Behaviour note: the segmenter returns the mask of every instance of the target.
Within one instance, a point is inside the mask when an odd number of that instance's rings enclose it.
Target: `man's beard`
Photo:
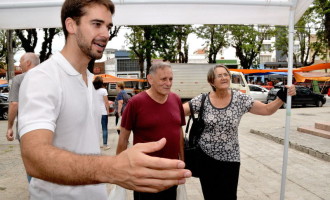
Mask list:
[[[87,44],[85,39],[83,35],[82,35],[80,31],[79,31],[77,35],[77,43],[82,52],[86,55],[92,59],[98,59],[102,58],[103,52],[103,51],[99,53],[97,52],[94,53],[92,49],[92,44],[94,43],[95,39],[92,40],[91,44]]]

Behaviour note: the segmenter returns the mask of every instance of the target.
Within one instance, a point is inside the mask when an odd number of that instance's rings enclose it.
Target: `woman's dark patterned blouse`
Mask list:
[[[201,148],[206,154],[215,159],[221,161],[240,162],[240,156],[238,136],[238,128],[241,118],[245,113],[249,111],[253,104],[253,98],[236,90],[232,90],[232,97],[231,101],[227,107],[221,108],[217,108],[212,105],[209,99],[209,96],[205,99],[203,115],[203,119],[205,123],[205,128],[202,134],[200,139],[199,144]],[[200,108],[201,104],[201,100],[202,94],[190,100],[193,106],[194,113],[199,113]]]

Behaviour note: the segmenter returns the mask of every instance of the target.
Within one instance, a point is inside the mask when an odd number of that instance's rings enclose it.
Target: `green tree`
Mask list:
[[[158,26],[152,26],[152,30],[151,35],[155,52],[157,55],[165,61],[174,62],[176,62],[176,58],[178,54],[177,43],[176,39],[175,26],[171,25],[160,25]]]
[[[227,25],[205,25],[201,26],[196,29],[196,33],[198,37],[204,39],[207,51],[206,51],[208,55],[208,63],[216,63],[216,57],[220,50],[228,46],[228,41],[227,43],[228,37],[228,30],[229,26]]]
[[[37,31],[36,29],[26,29],[24,30],[15,30],[15,32],[18,37],[21,41],[21,44],[25,52],[34,52],[38,40]]]
[[[127,43],[131,44],[130,49],[134,54],[132,58],[137,58],[139,63],[140,73],[142,77],[144,70],[144,61],[146,57],[146,50],[147,42],[145,41],[144,32],[144,28],[141,26],[129,26],[129,27],[132,31],[129,35],[128,32],[125,36],[127,40]]]
[[[188,49],[189,47],[187,43],[187,39],[189,34],[193,32],[191,25],[162,25],[160,26],[153,26],[152,37],[154,44],[155,51],[158,53],[159,57],[163,58],[164,61],[169,61],[173,63],[188,63]]]
[[[229,29],[231,33],[231,44],[236,50],[236,55],[240,60],[241,66],[245,69],[250,69],[254,64],[258,63],[257,60],[258,57],[262,48],[265,37],[273,36],[274,32],[272,28],[268,26],[241,25],[231,25]]]
[[[139,61],[140,71],[142,76],[144,69],[144,61],[146,61],[146,74],[148,74],[151,66],[151,62],[152,58],[160,57],[165,61],[185,63],[188,62],[188,49],[187,40],[188,36],[192,31],[191,25],[154,25],[152,26],[129,26],[132,31],[130,34],[126,34],[127,42],[130,46],[131,51],[134,53],[134,57],[137,57]]]
[[[326,56],[327,48],[327,42],[324,36],[325,34],[325,30],[323,26],[323,22],[319,15],[314,8],[309,8],[304,14],[296,24],[295,27],[295,39],[298,43],[299,48],[295,48],[293,54],[294,63],[300,62],[304,66],[308,66],[314,64],[316,56],[319,56],[323,58]],[[288,31],[287,27],[276,27],[276,36],[275,49],[282,51],[282,55],[288,55]]]
[[[178,61],[180,63],[188,63],[188,54],[189,46],[187,42],[187,41],[189,34],[193,32],[193,29],[191,25],[179,25],[175,26],[175,31],[177,39],[177,43]]]
[[[318,16],[321,19],[322,29],[324,29],[324,38],[328,45],[328,48],[330,48],[330,1],[328,0],[314,0],[313,5],[310,9],[314,11]]]
[[[8,52],[7,48],[7,44],[6,31],[4,30],[0,30],[0,68],[6,69],[7,57]],[[12,45],[14,48],[14,54],[18,51],[20,46],[21,46],[20,41],[14,33],[13,35],[13,40]]]

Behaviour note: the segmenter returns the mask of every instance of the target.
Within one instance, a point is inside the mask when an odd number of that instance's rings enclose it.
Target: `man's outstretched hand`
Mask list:
[[[141,192],[148,192],[152,193],[159,192],[175,185],[184,184],[187,178],[191,177],[191,171],[184,169],[185,165],[184,161],[149,156],[148,154],[162,149],[166,143],[166,139],[164,138],[156,142],[140,143],[135,145],[119,154],[113,159],[112,166],[109,166],[110,173],[106,173],[111,175],[110,179],[112,183],[116,184],[128,189]]]

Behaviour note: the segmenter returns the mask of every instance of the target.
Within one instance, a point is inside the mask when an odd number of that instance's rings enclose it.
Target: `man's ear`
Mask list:
[[[69,34],[75,33],[76,31],[76,23],[73,19],[69,17],[70,18],[66,18],[65,23],[66,28]]]
[[[148,74],[147,77],[147,81],[148,79],[149,84],[152,84],[153,78],[151,74]]]
[[[26,62],[25,60],[27,68],[30,68],[32,63],[30,60],[26,60]]]

